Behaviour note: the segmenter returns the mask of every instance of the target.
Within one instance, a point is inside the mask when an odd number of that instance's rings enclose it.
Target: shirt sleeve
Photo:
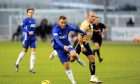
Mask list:
[[[87,27],[85,24],[81,24],[80,27],[81,30],[86,31]]]
[[[88,29],[88,25],[84,23],[83,23],[79,26],[82,31],[86,32]],[[83,34],[81,32],[80,34],[83,36]]]
[[[69,29],[72,31],[74,31],[82,33],[84,35],[88,34],[82,30],[78,28],[69,26]]]
[[[105,29],[107,27],[103,24],[102,23],[102,28]]]
[[[52,32],[53,36],[53,37],[57,44],[62,48],[64,48],[64,46],[60,40],[59,41],[59,36],[57,31],[54,27]]]
[[[27,19],[26,19],[22,22],[21,26],[21,30],[27,33],[29,32],[29,31],[27,27]]]

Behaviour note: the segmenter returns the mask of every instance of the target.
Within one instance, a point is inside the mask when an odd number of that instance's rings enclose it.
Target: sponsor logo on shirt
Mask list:
[[[31,24],[30,27],[36,27],[36,25],[35,24]]]
[[[66,39],[67,37],[67,35],[63,35],[65,36],[59,36],[61,40],[62,39]]]

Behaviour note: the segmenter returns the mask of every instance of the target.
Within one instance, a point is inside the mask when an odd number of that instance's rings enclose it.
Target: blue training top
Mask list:
[[[83,31],[78,28],[71,27],[71,26],[67,24],[64,29],[61,28],[59,24],[57,24],[53,27],[52,34],[54,39],[53,42],[54,40],[53,47],[55,49],[64,49],[64,45],[68,46],[71,45],[69,40],[68,39],[68,35],[70,31],[74,31],[82,33],[85,35],[87,34],[87,33]]]
[[[23,39],[26,40],[36,40],[35,27],[36,29],[36,20],[33,18],[28,18],[28,17],[24,19],[22,24],[21,25],[21,29],[23,32]],[[30,30],[31,31],[33,31],[33,35],[29,35]]]

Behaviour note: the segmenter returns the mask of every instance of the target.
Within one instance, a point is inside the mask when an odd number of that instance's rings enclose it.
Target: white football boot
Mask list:
[[[56,56],[57,56],[57,54],[56,50],[54,50],[49,57],[50,61],[51,60]]]
[[[90,80],[88,81],[95,83],[102,83],[102,81],[98,79],[95,75],[92,75]]]

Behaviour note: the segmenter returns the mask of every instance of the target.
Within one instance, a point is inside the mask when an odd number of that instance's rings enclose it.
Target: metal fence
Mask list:
[[[0,19],[1,17],[0,24],[0,40],[10,40],[12,36],[12,35],[16,30],[17,26],[22,23],[22,21],[26,16],[26,10],[18,9],[0,9]],[[73,9],[46,9],[48,10],[44,9],[38,9],[40,10],[35,10],[35,14],[34,16],[37,20],[37,24],[39,24],[41,20],[45,18],[49,20],[48,21],[52,24],[56,23],[58,18],[60,15],[64,15],[68,18],[68,22],[73,25],[77,25],[83,21],[84,19],[85,21],[86,16],[86,12],[85,10]],[[120,14],[114,13],[116,14],[108,13],[107,18],[108,18],[107,22],[107,26],[108,24],[109,28],[112,27],[124,27],[126,26],[126,22],[131,18],[134,20],[135,24],[135,26],[140,27],[140,16],[135,14],[127,14],[121,13],[123,14],[118,13]],[[104,23],[103,20],[104,22],[104,17],[103,13],[101,13],[97,12],[97,16],[100,17],[102,22]],[[111,34],[107,34],[108,40],[110,36],[110,35]]]

